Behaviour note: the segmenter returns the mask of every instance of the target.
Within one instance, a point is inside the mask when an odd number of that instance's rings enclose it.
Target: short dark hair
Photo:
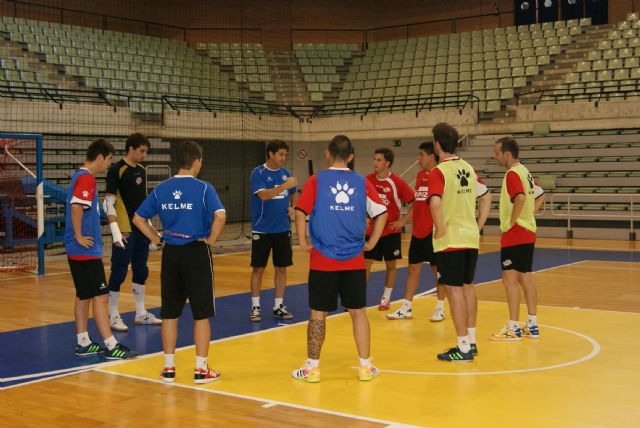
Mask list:
[[[109,142],[103,139],[99,139],[92,142],[87,149],[86,156],[86,161],[94,161],[100,154],[105,158],[109,156],[109,154],[114,154],[115,150],[113,145]]]
[[[420,150],[424,151],[427,155],[434,155],[437,162],[439,158],[435,151],[434,143],[429,141],[428,142],[424,142],[420,144],[419,149]]]
[[[331,156],[335,159],[345,160],[346,161],[353,152],[353,147],[351,142],[349,138],[345,135],[337,135],[329,142],[328,150]]]
[[[281,149],[285,149],[285,150],[289,151],[289,147],[285,141],[277,139],[276,139],[269,141],[266,148],[267,152],[267,158],[269,158],[269,154],[272,153],[276,154],[275,153]]]
[[[195,160],[202,159],[202,148],[197,142],[193,141],[184,141],[178,145],[177,150],[177,160],[179,168],[184,169],[188,169],[192,167]]]
[[[142,144],[150,148],[150,143],[147,137],[140,133],[133,133],[127,138],[125,146],[125,152],[128,153],[131,146],[135,149],[139,148]]]
[[[500,149],[503,153],[510,152],[515,160],[519,158],[519,147],[517,142],[514,138],[510,137],[504,137],[497,140],[496,143],[501,145]]]
[[[455,153],[458,145],[458,141],[459,137],[457,130],[453,127],[446,123],[442,122],[435,125],[432,130],[434,141],[440,144],[442,150],[447,153]]]
[[[392,150],[387,148],[379,148],[374,151],[374,154],[382,154],[385,160],[389,162],[389,167],[393,164],[394,160],[394,154]]]

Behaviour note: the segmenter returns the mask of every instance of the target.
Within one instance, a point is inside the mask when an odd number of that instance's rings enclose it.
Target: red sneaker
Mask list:
[[[164,367],[160,375],[161,380],[166,383],[173,383],[175,380],[175,367]]]
[[[203,384],[208,383],[219,380],[221,376],[220,372],[216,370],[213,370],[207,367],[206,369],[194,369],[194,383],[199,384]]]

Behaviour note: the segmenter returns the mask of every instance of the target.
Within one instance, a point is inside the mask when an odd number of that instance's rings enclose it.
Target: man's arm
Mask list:
[[[486,192],[485,194],[478,198],[478,204],[479,206],[477,222],[478,228],[480,230],[482,230],[488,218],[490,211],[492,199],[492,195],[490,192]]]
[[[429,205],[433,221],[435,231],[433,236],[435,239],[439,239],[446,235],[446,231],[445,226],[443,222],[442,209],[442,201],[441,197],[437,195],[433,195],[429,200]]]
[[[122,234],[119,228],[117,221],[117,212],[115,207],[116,199],[116,195],[110,193],[106,193],[103,203],[103,208],[107,215],[109,226],[113,239],[113,243],[120,248],[124,248],[125,244],[127,241],[127,237]]]
[[[369,239],[366,243],[363,250],[365,251],[369,251],[375,247],[383,231],[389,214],[385,211],[385,212],[377,216],[374,221],[373,231]]]
[[[309,242],[306,235],[306,219],[307,215],[300,209],[295,209],[295,226],[299,244],[300,248],[305,252],[311,252],[312,246]]]
[[[133,223],[154,245],[159,246],[162,242],[162,238],[158,232],[152,226],[148,221],[136,213],[134,214]]]
[[[75,239],[81,246],[87,249],[92,247],[94,243],[93,237],[89,236],[83,236],[81,228],[84,209],[83,205],[77,204],[71,204],[71,220]]]
[[[413,210],[413,208],[414,204],[412,203],[409,209],[405,215],[404,216],[400,215],[400,217],[396,222],[392,222],[390,225],[391,230],[401,230],[404,226],[407,223],[412,220]]]
[[[205,241],[208,245],[214,245],[218,238],[226,222],[226,212],[223,210],[219,210],[215,212],[212,227],[210,234]]]
[[[256,193],[259,198],[263,201],[271,199],[279,194],[283,191],[297,186],[297,179],[293,177],[288,177],[285,182],[271,189],[261,189]]]
[[[534,212],[538,212],[543,205],[545,201],[545,195],[544,193],[535,199],[534,204]]]

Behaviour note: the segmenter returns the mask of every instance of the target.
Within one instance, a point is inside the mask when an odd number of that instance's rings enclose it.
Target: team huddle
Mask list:
[[[413,318],[412,300],[419,285],[423,263],[429,262],[437,283],[437,301],[430,321],[437,322],[445,320],[444,302],[447,298],[457,337],[457,345],[436,356],[440,361],[471,362],[478,354],[476,331],[477,301],[473,284],[481,233],[490,212],[491,194],[471,166],[457,155],[458,132],[443,122],[433,128],[433,142],[421,143],[418,152],[419,171],[413,191],[403,179],[390,171],[395,155],[389,148],[377,149],[374,154],[374,172],[365,177],[347,168],[355,153],[349,137],[340,134],[332,139],[324,153],[330,168],[309,177],[299,195],[296,180],[284,166],[289,148],[283,140],[272,140],[267,145],[267,162],[255,168],[250,177],[252,222],[250,321],[257,322],[263,318],[260,296],[263,272],[273,250],[275,296],[272,317],[287,320],[295,318],[284,303],[287,267],[293,265],[290,216],[294,216],[300,250],[309,254],[308,290],[310,313],[307,331],[307,358],[302,366],[291,373],[294,378],[309,382],[320,382],[320,351],[325,338],[327,314],[342,307],[351,317],[358,356],[358,379],[369,382],[380,374],[370,355],[370,326],[366,311],[366,288],[373,262],[385,260],[385,288],[377,309],[390,311],[391,293],[396,281],[396,261],[402,258],[401,231],[408,222],[413,223],[405,295],[399,308],[386,314],[388,320],[408,320]],[[138,354],[116,340],[111,332],[128,330],[118,311],[117,298],[131,263],[133,277],[132,288],[136,304],[135,325],[161,325],[164,361],[160,377],[165,382],[175,381],[175,353],[179,318],[188,298],[193,316],[196,353],[194,382],[200,384],[220,380],[221,372],[209,368],[207,360],[211,335],[209,319],[216,313],[213,291],[213,259],[209,248],[217,241],[226,221],[226,212],[212,184],[197,179],[203,163],[202,148],[196,142],[186,141],[177,146],[178,173],[146,194],[146,179],[141,162],[150,148],[150,142],[140,134],[134,134],[127,140],[125,157],[109,169],[114,154],[113,145],[100,139],[89,146],[85,163],[72,177],[67,200],[65,246],[76,291],[75,312],[78,356],[102,354],[106,359],[131,359]],[[500,193],[501,264],[509,311],[509,324],[492,336],[493,340],[514,341],[540,337],[536,314],[537,296],[531,275],[536,229],[534,213],[543,203],[543,192],[519,160],[518,142],[505,136],[495,143],[494,158],[507,169]],[[149,247],[162,248],[160,320],[144,308],[144,293]],[[107,194],[103,204],[113,237],[112,266],[108,286],[103,266],[100,213],[95,175],[107,170]],[[87,328],[90,303],[104,346],[90,339]],[[524,325],[519,322],[520,285],[524,290],[529,318]],[[158,215],[163,231],[158,233],[149,220]],[[403,203],[411,207],[402,215]]]

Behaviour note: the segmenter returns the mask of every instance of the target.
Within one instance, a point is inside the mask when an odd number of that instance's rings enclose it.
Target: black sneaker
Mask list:
[[[289,320],[293,319],[293,315],[287,310],[287,307],[280,304],[278,308],[274,309],[273,313],[273,317],[275,318],[279,318],[285,320]]]
[[[447,350],[443,353],[437,355],[438,359],[443,361],[458,362],[469,362],[473,361],[473,354],[471,350],[465,353],[460,351],[458,347],[454,347]]]
[[[78,356],[84,356],[95,355],[100,353],[104,351],[104,350],[98,343],[92,342],[89,345],[85,346],[77,345],[75,351],[75,355]]]
[[[139,355],[134,351],[133,351],[121,343],[117,343],[115,347],[111,350],[106,350],[104,356],[105,359],[110,360],[116,360],[129,359],[137,357]]]
[[[250,320],[253,322],[260,322],[261,320],[261,311],[260,306],[253,306],[250,313]]]
[[[474,357],[478,355],[478,351],[477,344],[473,343],[469,346],[471,346],[471,353],[472,353]]]

